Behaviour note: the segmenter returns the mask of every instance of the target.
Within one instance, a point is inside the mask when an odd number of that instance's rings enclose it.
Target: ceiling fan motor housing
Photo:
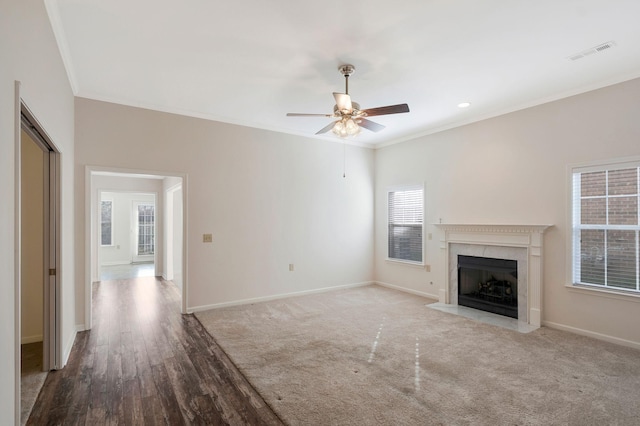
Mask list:
[[[352,75],[355,70],[355,68],[354,66],[349,64],[344,64],[346,65],[341,65],[339,68],[340,73],[346,77]]]
[[[353,116],[361,115],[360,112],[360,105],[356,102],[352,101],[351,106],[352,104],[352,110],[350,114],[347,114]],[[346,114],[339,110],[338,105],[334,105],[334,115],[335,117],[339,117]]]

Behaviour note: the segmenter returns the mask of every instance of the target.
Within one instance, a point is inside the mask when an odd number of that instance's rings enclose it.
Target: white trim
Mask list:
[[[393,289],[399,291],[431,299],[437,302],[439,299],[438,295],[435,295],[403,287],[396,285],[383,282],[379,281],[375,281],[374,284]]]
[[[296,292],[277,294],[277,295],[246,299],[207,305],[196,306],[187,308],[187,313],[191,314],[192,313],[221,308],[235,306],[264,302],[294,297],[327,292],[335,290],[354,288],[375,284],[373,281],[367,281],[365,282],[355,283],[317,289]]]
[[[64,65],[72,91],[74,95],[78,94],[78,87],[77,79],[75,75],[75,69],[74,65],[68,44],[68,39],[66,35],[58,7],[56,4],[55,0],[45,0],[44,3],[51,25],[52,30],[57,43],[58,49]]]
[[[67,364],[71,351],[75,342],[76,334],[77,336],[77,331],[74,331],[67,342],[66,341],[65,348],[63,354],[62,360],[61,361],[61,365],[57,368],[62,369]]]
[[[616,337],[583,329],[548,321],[543,321],[542,325],[547,327],[580,335],[611,343],[633,348],[636,349],[640,349],[640,342],[637,342]]]
[[[188,226],[188,175],[186,174],[181,175],[182,183],[182,196],[183,218],[182,222],[183,228],[183,238],[182,242],[183,246],[182,248],[183,252],[182,259],[182,297],[181,312],[185,315],[188,311],[188,278],[189,272],[187,267],[189,239]]]
[[[21,83],[15,80],[14,87],[15,92],[14,107],[14,216],[14,327],[14,393],[13,397],[14,415],[15,424],[19,424],[21,416],[21,348],[20,344],[21,336],[21,230],[21,122],[21,107],[22,105],[20,92]]]
[[[85,253],[84,260],[84,266],[85,270],[84,277],[84,323],[87,329],[92,329],[92,311],[91,307],[92,299],[92,287],[93,277],[91,265],[92,257],[96,256],[96,262],[99,262],[98,255],[98,250],[93,248],[92,227],[94,219],[94,215],[92,202],[93,200],[91,167],[85,165],[85,177],[84,181],[85,189],[85,207],[84,211],[85,227],[85,244],[83,252]],[[82,250],[82,248],[77,248],[77,250]],[[99,193],[97,197],[99,200]]]
[[[86,324],[76,324],[75,330],[76,328],[76,333],[86,331],[88,330],[85,325]]]
[[[622,300],[635,303],[640,303],[640,292],[632,291],[627,292],[623,290],[616,291],[610,287],[605,287],[597,285],[573,284],[565,284],[565,288],[569,291],[594,296]]]
[[[385,258],[385,262],[387,262],[393,264],[399,264],[417,268],[424,269],[425,267],[425,262],[417,262],[391,258]],[[423,226],[423,232],[424,230],[424,224]],[[424,259],[424,254],[423,257]]]

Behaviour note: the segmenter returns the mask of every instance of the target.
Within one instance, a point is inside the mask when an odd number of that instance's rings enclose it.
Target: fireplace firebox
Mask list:
[[[458,305],[464,306],[518,319],[518,295],[517,260],[511,260],[459,255],[458,260]]]

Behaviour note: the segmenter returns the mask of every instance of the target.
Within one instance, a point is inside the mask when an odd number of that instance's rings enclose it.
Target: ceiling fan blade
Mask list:
[[[286,116],[299,117],[331,117],[334,115],[330,114],[318,114],[298,113],[287,113]]]
[[[332,122],[317,132],[316,131],[316,135],[325,133],[332,129],[336,122]]]
[[[346,110],[349,114],[353,109],[350,95],[341,93],[334,92],[333,95],[336,101],[337,106],[339,111],[344,111]]]
[[[357,121],[358,125],[369,130],[373,132],[378,132],[384,129],[386,127],[385,126],[366,119],[364,118],[359,118]]]
[[[374,108],[366,109],[362,111],[367,116],[373,116],[393,114],[400,113],[405,113],[409,112],[409,108],[407,104],[399,104],[397,105],[393,105]]]

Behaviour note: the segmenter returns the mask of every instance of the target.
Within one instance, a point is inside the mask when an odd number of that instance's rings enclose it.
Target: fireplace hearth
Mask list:
[[[518,266],[516,260],[499,259],[473,256],[458,255],[458,305],[464,306],[514,318],[518,319]]]

